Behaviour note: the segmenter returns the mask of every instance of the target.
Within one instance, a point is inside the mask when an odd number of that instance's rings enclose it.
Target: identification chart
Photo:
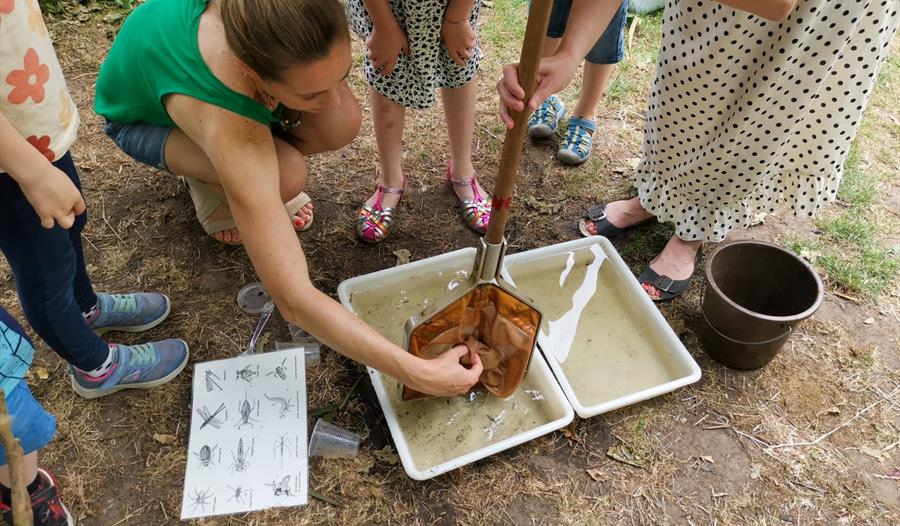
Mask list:
[[[271,508],[303,505],[307,503],[308,473],[306,417],[307,413],[304,348],[250,355],[195,364],[193,382],[193,396],[188,455],[181,515],[181,520],[207,516],[240,513]]]

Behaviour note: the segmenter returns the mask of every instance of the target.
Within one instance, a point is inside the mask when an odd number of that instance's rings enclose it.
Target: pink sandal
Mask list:
[[[449,164],[447,174],[447,182],[451,190],[456,195],[454,187],[458,186],[462,187],[469,186],[473,193],[473,199],[460,199],[457,206],[461,216],[466,225],[474,232],[481,235],[485,234],[488,228],[491,214],[491,205],[490,196],[485,197],[479,192],[475,177],[465,180],[457,180],[453,178],[452,171],[452,163]]]
[[[384,193],[388,193],[402,196],[406,186],[406,178],[404,174],[404,188],[385,187],[379,184],[377,188],[377,194],[376,199],[372,206],[363,205],[357,211],[356,230],[359,237],[364,241],[371,244],[381,243],[391,232],[394,221],[394,208],[382,206]]]

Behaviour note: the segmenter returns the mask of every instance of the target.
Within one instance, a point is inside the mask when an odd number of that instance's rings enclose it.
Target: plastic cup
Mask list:
[[[309,333],[300,327],[290,323],[288,323],[288,329],[292,339],[296,343],[305,343],[314,339]]]
[[[317,343],[309,343],[299,344],[292,342],[275,342],[275,349],[278,351],[301,348],[304,350],[305,362],[305,366],[308,368],[320,365],[321,361],[321,345]]]
[[[318,419],[311,434],[308,452],[308,457],[339,458],[352,458],[357,455],[360,441],[360,435],[351,432],[338,426],[332,424],[322,419]]]

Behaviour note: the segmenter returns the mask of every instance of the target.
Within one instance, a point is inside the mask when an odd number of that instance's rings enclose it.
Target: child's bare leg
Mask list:
[[[474,168],[472,162],[472,147],[475,123],[476,105],[476,82],[473,80],[463,87],[453,89],[445,88],[441,90],[443,105],[448,131],[453,169],[453,178],[459,181],[465,181],[475,176]],[[470,185],[453,185],[455,192],[460,199],[472,199],[474,195]],[[485,195],[481,185],[476,183],[479,191]]]
[[[211,191],[222,192],[220,181],[211,162],[201,148],[180,130],[174,129],[166,142],[165,153],[166,165],[174,173],[197,179],[210,184]],[[297,149],[281,139],[275,138],[276,153],[278,157],[281,197],[284,203],[295,197],[305,188],[307,173],[305,159]],[[241,243],[241,238],[236,228],[212,234],[213,238],[225,243]],[[313,206],[310,202],[293,217],[295,227],[302,228],[304,224],[312,219]],[[210,219],[219,219],[230,216],[230,212],[224,205],[211,214]],[[196,202],[197,197],[191,196],[195,199],[194,206],[199,209],[202,203]]]
[[[26,484],[32,482],[37,476],[38,463],[37,460],[37,450],[28,454],[23,457],[24,462],[24,475]],[[7,488],[11,488],[11,483],[8,465],[2,465],[0,468],[0,483]]]
[[[402,188],[404,183],[402,167],[402,139],[405,116],[405,108],[382,95],[370,87],[370,92],[372,100],[372,117],[379,155],[380,175],[379,184],[386,187]],[[400,194],[390,193],[384,193],[382,203],[384,208],[394,208],[400,200]],[[366,201],[366,206],[373,206],[377,196],[377,192]]]
[[[610,77],[614,67],[614,64],[594,64],[585,60],[583,74],[583,79],[580,98],[574,110],[574,116],[590,120],[594,120],[598,105],[608,85]]]

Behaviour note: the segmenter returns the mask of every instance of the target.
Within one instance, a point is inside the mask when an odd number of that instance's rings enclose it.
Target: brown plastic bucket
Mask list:
[[[817,273],[804,261],[792,252],[773,244],[759,241],[747,240],[725,244],[717,248],[707,260],[705,267],[706,281],[702,303],[702,317],[699,337],[707,353],[721,364],[738,369],[757,369],[769,363],[781,349],[792,333],[795,325],[814,314],[823,301],[823,285]]]

